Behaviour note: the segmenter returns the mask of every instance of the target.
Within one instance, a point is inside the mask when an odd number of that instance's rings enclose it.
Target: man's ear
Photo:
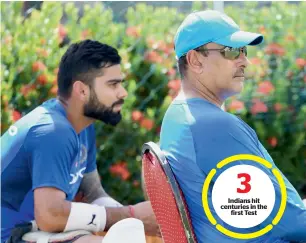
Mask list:
[[[73,85],[72,94],[73,92],[74,96],[83,101],[86,101],[90,91],[88,86],[82,82],[80,81],[75,81]]]
[[[203,71],[203,67],[204,63],[201,60],[199,55],[201,55],[201,54],[194,50],[192,50],[188,52],[186,56],[186,60],[188,64],[188,67],[194,72],[198,74],[202,73]]]

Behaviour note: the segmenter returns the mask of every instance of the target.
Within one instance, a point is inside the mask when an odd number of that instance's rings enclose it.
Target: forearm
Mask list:
[[[131,214],[128,206],[124,206],[126,207],[110,208],[106,208],[106,218],[107,218],[106,222],[105,231],[107,231],[112,225],[121,220],[127,218],[131,217]]]
[[[91,203],[95,200],[102,197],[109,197],[109,196],[105,191],[102,186],[100,180],[97,170],[94,171],[90,173],[86,174],[85,174],[82,180],[79,190],[79,192],[83,197],[86,203]]]
[[[146,233],[149,235],[157,235],[159,231],[155,216],[149,201],[139,203],[133,206],[111,207],[106,207],[84,203],[72,202],[65,201],[64,206],[60,207],[56,210],[43,210],[44,212],[48,212],[46,216],[41,217],[44,222],[43,227],[37,222],[40,229],[49,232],[61,232],[77,230],[85,230],[93,232],[101,232],[109,230],[111,226],[121,220],[132,217],[141,220],[144,224]],[[69,206],[71,210],[68,210]]]
[[[71,202],[64,200],[62,201],[52,205],[50,202],[50,206],[45,207],[39,206],[38,205],[35,209],[35,219],[40,230],[42,230],[48,232],[62,232],[65,228],[70,214],[71,208]],[[47,213],[46,213],[44,209],[44,212],[41,212],[40,208],[44,208],[48,208]]]
[[[124,206],[112,198],[106,193],[101,184],[97,170],[94,170],[96,171],[84,175],[84,177],[80,186],[79,193],[82,199],[78,201],[94,204],[101,206],[110,207],[119,207]]]
[[[44,215],[44,217],[36,217],[38,226],[41,230],[49,232],[62,232],[66,230],[73,224],[73,227],[76,227],[75,230],[86,230],[86,224],[89,224],[93,220],[92,216],[96,213],[91,213],[91,208],[95,206],[95,207],[100,208],[105,208],[102,206],[100,206],[82,203],[73,203],[75,208],[80,207],[82,204],[83,210],[76,210],[72,211],[72,202],[65,201],[60,204],[57,204],[57,207],[49,210],[48,209],[49,213]],[[105,207],[106,216],[103,215],[99,218],[95,219],[101,225],[106,225],[101,228],[93,231],[104,231],[109,229],[112,225],[121,220],[127,218],[131,217],[129,207]],[[85,220],[86,223],[83,227],[81,218],[87,218],[89,219]],[[75,223],[76,220],[80,222],[79,228]],[[88,210],[84,210],[84,207],[89,209]],[[102,214],[96,214],[97,216]]]

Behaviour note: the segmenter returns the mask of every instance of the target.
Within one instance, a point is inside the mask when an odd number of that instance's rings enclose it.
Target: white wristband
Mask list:
[[[103,231],[105,227],[106,223],[106,212],[105,207],[83,203],[72,202],[71,205],[71,209],[69,217],[65,227],[64,232],[68,231],[81,230],[85,230],[93,232],[96,232]]]
[[[112,198],[107,196],[108,197],[101,197],[92,202],[91,204],[93,204],[106,207],[120,207],[124,206]]]

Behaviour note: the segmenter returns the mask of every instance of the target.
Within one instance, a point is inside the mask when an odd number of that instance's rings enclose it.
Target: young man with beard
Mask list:
[[[202,198],[203,184],[211,171],[216,168],[218,163],[225,159],[235,155],[246,154],[263,158],[273,165],[278,171],[271,157],[259,140],[254,130],[239,118],[222,110],[221,107],[226,99],[242,91],[244,84],[244,71],[249,63],[247,56],[247,46],[254,46],[263,42],[263,35],[242,31],[238,25],[228,16],[217,11],[209,10],[192,13],[187,16],[178,29],[175,39],[175,50],[182,81],[182,87],[178,95],[168,109],[163,120],[160,143],[186,199],[195,233],[199,243],[205,242],[214,243],[220,242],[225,243],[243,242],[254,243],[283,243],[291,241],[306,242],[306,209],[298,193],[285,176],[281,174],[284,180],[287,194],[285,211],[277,225],[273,225],[273,229],[260,237],[243,240],[230,237],[220,232],[208,219],[203,209]],[[278,182],[270,169],[258,163],[247,160],[238,160],[235,165],[251,165],[258,168],[266,174],[273,184],[275,191],[275,204],[272,211],[265,221],[251,228],[242,228],[232,227],[220,219],[216,209],[212,204],[213,187],[218,177],[224,168],[216,170],[216,174],[211,181],[206,195],[211,213],[218,223],[227,229],[244,234],[256,232],[262,229],[272,222],[280,206],[282,196]],[[250,185],[259,185],[259,191],[266,193],[265,198],[272,195],[267,193],[266,186],[254,181],[258,178],[244,177],[239,179],[233,175],[233,179],[222,185],[224,189],[223,195],[234,194],[238,188],[226,188],[235,183],[239,189],[244,190]],[[248,223],[253,220],[233,218],[237,221]],[[241,197],[246,195],[241,192]],[[217,197],[219,202],[221,197]]]
[[[41,232],[62,232],[63,236],[58,235],[62,242],[73,242],[77,243],[88,242],[102,242],[103,238],[89,233],[107,231],[112,225],[121,220],[132,217],[141,220],[147,234],[155,235],[159,232],[150,203],[144,202],[131,206],[123,206],[106,194],[101,185],[97,171],[95,135],[93,122],[97,120],[115,126],[121,119],[120,111],[124,100],[127,96],[127,92],[122,85],[122,73],[120,67],[121,58],[113,47],[94,41],[86,40],[70,46],[62,58],[60,63],[58,77],[58,98],[49,100],[44,103],[19,120],[13,127],[18,133],[12,134],[9,129],[1,138],[2,147],[1,154],[1,188],[2,192],[1,205],[2,242],[19,242],[18,237],[27,231],[27,227],[32,230],[37,226]],[[73,202],[77,191],[83,192],[87,203]],[[78,232],[70,239],[65,232]],[[46,236],[54,238],[54,233]],[[131,237],[126,235],[126,242]],[[134,233],[132,228],[129,232]]]

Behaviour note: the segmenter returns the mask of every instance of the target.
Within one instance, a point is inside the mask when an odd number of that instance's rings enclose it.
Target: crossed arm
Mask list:
[[[66,196],[64,192],[55,188],[47,187],[34,189],[34,198],[35,218],[39,228],[44,231],[51,232],[61,232],[65,229],[69,216],[71,208],[71,202],[66,200]],[[107,231],[112,225],[121,220],[132,216],[128,206],[123,206],[118,202],[111,198],[104,190],[100,182],[99,176],[97,171],[95,171],[84,175],[79,191],[83,196],[84,202],[90,204],[92,203],[97,205],[106,207],[106,222],[105,231]],[[149,235],[158,235],[159,230],[150,202],[147,201],[134,205],[134,217],[142,220],[145,226],[146,233]]]
[[[109,196],[105,191],[101,184],[98,172],[96,169],[95,171],[94,171],[90,173],[84,174],[84,176],[77,195],[81,197],[82,201],[82,202],[91,203],[102,206],[115,207],[117,207],[124,206]]]

